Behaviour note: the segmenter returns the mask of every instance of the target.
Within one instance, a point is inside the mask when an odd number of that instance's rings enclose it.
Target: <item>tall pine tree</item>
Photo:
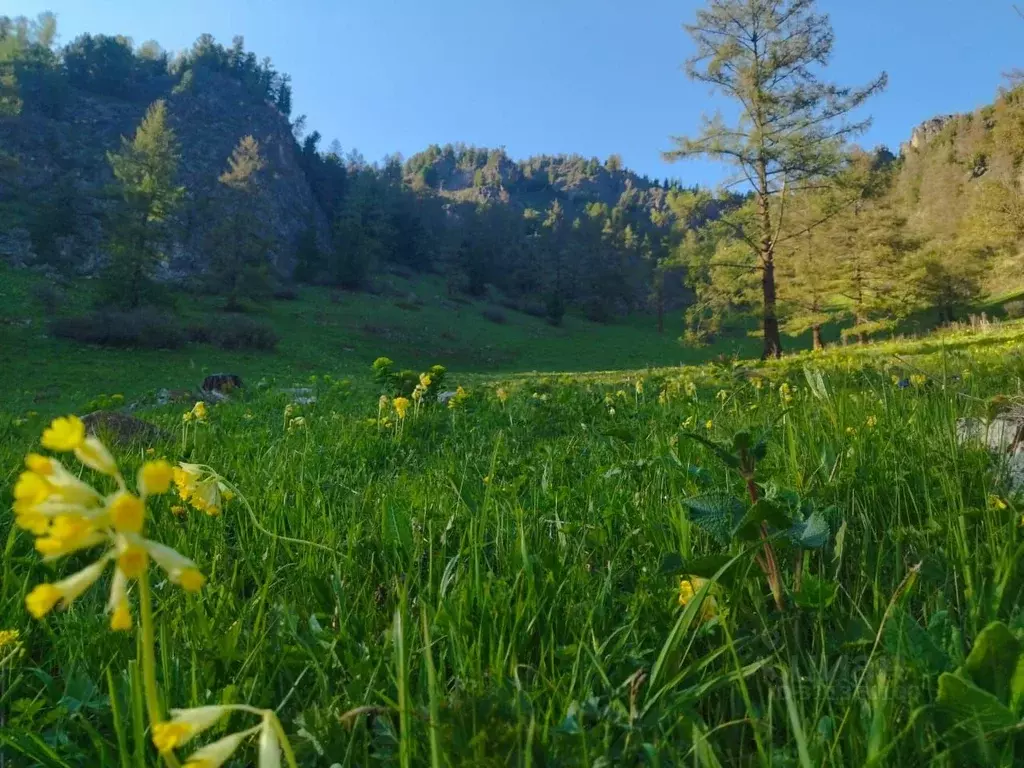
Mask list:
[[[753,191],[758,212],[750,227],[736,234],[757,254],[753,267],[760,275],[765,357],[778,357],[782,351],[777,310],[775,258],[784,224],[787,195],[825,183],[840,166],[842,141],[868,127],[868,120],[849,122],[845,118],[887,83],[884,74],[861,89],[844,88],[823,81],[817,72],[829,63],[835,37],[827,16],[815,12],[815,0],[709,0],[708,6],[697,13],[696,22],[685,27],[697,46],[695,55],[686,63],[689,78],[708,85],[734,102],[740,117],[730,124],[720,116],[705,118],[703,129],[697,138],[676,137],[677,148],[665,155],[670,159],[704,156],[726,161],[737,168],[737,182],[745,182]]]

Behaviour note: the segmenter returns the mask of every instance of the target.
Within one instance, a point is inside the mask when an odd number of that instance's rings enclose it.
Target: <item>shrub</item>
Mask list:
[[[484,318],[496,324],[503,325],[507,323],[507,317],[504,312],[499,309],[490,307],[484,309],[481,313]]]
[[[273,291],[272,295],[275,300],[288,301],[293,301],[299,298],[298,292],[295,288],[288,286],[282,286]]]
[[[272,351],[276,348],[279,338],[276,332],[270,326],[243,316],[225,316],[218,319],[209,329],[209,341],[222,350],[245,350]]]
[[[85,343],[118,348],[163,349],[176,349],[184,346],[187,340],[186,334],[174,318],[169,315],[150,308],[141,308],[129,311],[100,310],[84,315],[56,319],[50,323],[50,332],[54,337]]]
[[[1024,317],[1024,300],[1015,300],[1006,303],[1003,307],[1005,313],[1008,318],[1015,319]]]

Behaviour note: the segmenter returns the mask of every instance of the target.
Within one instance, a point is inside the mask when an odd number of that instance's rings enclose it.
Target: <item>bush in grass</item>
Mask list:
[[[1017,319],[1024,317],[1024,300],[1015,300],[1006,303],[1003,307],[1005,313],[1008,318]]]
[[[224,316],[213,323],[209,329],[209,341],[220,349],[229,350],[242,350],[273,351],[276,347],[280,337],[270,326],[243,316]]]
[[[161,349],[178,349],[186,343],[187,335],[173,316],[151,308],[140,308],[127,311],[101,310],[82,315],[55,319],[50,325],[50,333],[55,337],[99,346],[120,348]]]

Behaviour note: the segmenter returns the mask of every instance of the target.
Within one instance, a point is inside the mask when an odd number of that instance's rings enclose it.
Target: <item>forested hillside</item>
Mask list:
[[[47,267],[69,275],[117,273],[119,282],[104,295],[132,307],[155,297],[144,285],[172,280],[224,295],[232,308],[265,297],[278,285],[291,280],[357,289],[372,288],[377,274],[393,269],[442,274],[451,294],[489,295],[558,324],[569,307],[599,321],[641,310],[689,307],[690,340],[698,344],[757,310],[759,268],[751,234],[759,224],[756,197],[704,191],[637,175],[624,167],[620,157],[542,156],[515,161],[502,149],[436,144],[407,159],[394,155],[373,163],[335,141],[325,147],[321,134],[292,113],[291,79],[236,40],[227,48],[205,34],[187,51],[172,55],[152,41],[137,46],[124,36],[84,35],[58,48],[55,17],[45,14],[36,20],[0,18],[0,256],[16,264]],[[993,289],[1018,288],[1019,242],[1024,232],[1019,169],[1024,150],[1022,91],[1013,88],[977,114],[938,118],[917,129],[897,157],[883,149],[849,154],[827,193],[773,188],[772,208],[787,214],[777,231],[778,319],[783,331],[797,333],[839,322],[855,337],[892,329],[910,313],[937,307],[942,319],[953,319]]]

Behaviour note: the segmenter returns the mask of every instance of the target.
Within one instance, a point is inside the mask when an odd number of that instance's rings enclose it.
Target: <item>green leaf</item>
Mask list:
[[[688,576],[694,576],[709,579],[713,577],[723,568],[733,560],[734,556],[722,554],[715,554],[685,560],[682,564],[681,570]]]
[[[825,609],[831,606],[838,594],[838,584],[829,580],[816,577],[812,575],[805,575],[799,592],[793,594],[793,601],[798,607],[812,609]]]
[[[737,470],[740,466],[739,458],[731,453],[727,448],[704,437],[704,436],[684,431],[681,435],[695,440],[713,451],[718,458],[727,466]]]
[[[699,496],[683,500],[683,504],[689,511],[690,520],[718,540],[721,544],[727,544],[731,538],[732,532],[738,520],[742,519],[745,510],[742,504],[732,495],[722,492],[712,492]]]
[[[788,538],[796,545],[806,549],[820,549],[827,543],[830,533],[829,524],[819,512],[814,512],[805,520],[795,523],[787,532]]]
[[[677,553],[667,553],[662,559],[659,570],[660,574],[677,574],[682,573],[684,565],[683,558]]]
[[[1011,691],[1021,655],[1021,645],[1006,625],[1001,622],[994,622],[986,626],[978,636],[972,649],[963,666],[963,670],[979,687],[995,696],[1001,702],[1010,703]]]
[[[937,644],[933,636],[926,630],[908,613],[902,609],[897,609],[885,627],[883,637],[884,646],[890,655],[902,657],[915,667],[922,668],[933,674],[947,671],[952,668],[952,663],[944,649]]]
[[[961,677],[951,673],[943,673],[939,678],[938,702],[952,714],[954,721],[961,723],[976,723],[984,733],[1010,729],[1017,725],[1018,721],[1012,712],[993,695]]]
[[[750,448],[752,437],[750,432],[746,430],[741,430],[734,435],[733,440],[733,451],[738,454]]]
[[[762,522],[766,522],[775,529],[787,529],[793,524],[788,512],[780,505],[767,499],[761,499],[750,507],[733,529],[733,536],[743,541],[753,541],[759,538]]]

